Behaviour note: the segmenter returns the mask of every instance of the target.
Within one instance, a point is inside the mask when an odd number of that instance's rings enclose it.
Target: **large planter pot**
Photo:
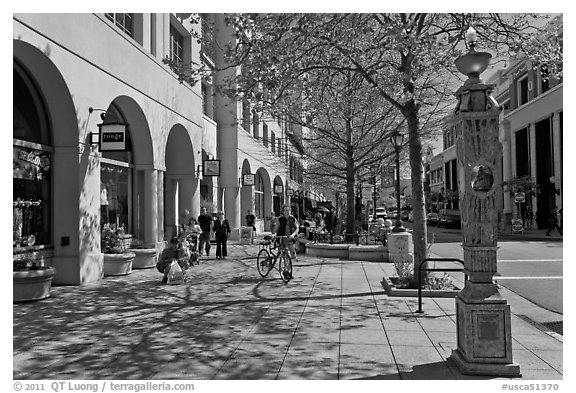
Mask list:
[[[134,252],[135,256],[132,266],[133,269],[143,269],[148,268],[155,267],[157,260],[157,252],[155,248],[151,248],[149,249],[130,249],[127,251]]]
[[[39,270],[21,271],[13,272],[13,303],[39,300],[44,299],[50,296],[50,291],[55,269],[51,267],[46,267]]]
[[[132,273],[132,265],[136,255],[132,252],[126,252],[128,253],[116,254],[104,254],[104,276],[113,276],[126,275]]]

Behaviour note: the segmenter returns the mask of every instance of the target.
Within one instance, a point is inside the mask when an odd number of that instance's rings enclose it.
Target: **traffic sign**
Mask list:
[[[512,230],[516,232],[520,232],[523,231],[523,223],[522,219],[516,219],[512,220]]]
[[[515,202],[520,203],[526,202],[525,201],[525,193],[523,192],[517,192],[514,194],[514,198]]]

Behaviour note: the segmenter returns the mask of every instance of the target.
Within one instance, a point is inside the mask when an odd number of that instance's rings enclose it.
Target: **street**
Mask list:
[[[535,241],[506,239],[499,242],[498,257],[498,272],[494,278],[502,286],[545,309],[563,315],[563,243],[556,241]],[[459,230],[453,229],[446,229],[428,226],[428,238],[432,241],[431,252],[439,257],[446,257],[463,258],[461,234]]]

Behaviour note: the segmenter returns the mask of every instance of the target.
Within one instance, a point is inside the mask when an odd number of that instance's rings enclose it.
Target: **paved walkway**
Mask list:
[[[226,261],[205,260],[193,268],[193,278],[190,284],[170,286],[160,284],[161,275],[154,269],[136,270],[128,276],[106,278],[99,282],[79,287],[53,287],[51,298],[37,302],[13,305],[13,379],[117,379],[186,379],[249,379],[382,379],[386,380],[427,379],[494,379],[462,375],[448,358],[456,344],[455,299],[424,298],[424,314],[416,314],[418,298],[394,298],[386,296],[381,281],[390,264],[299,256],[294,271],[295,279],[286,285],[274,270],[265,280],[260,278],[255,266],[256,245],[230,245],[230,257]],[[512,314],[513,355],[521,370],[523,379],[550,380],[563,378],[562,342]]]

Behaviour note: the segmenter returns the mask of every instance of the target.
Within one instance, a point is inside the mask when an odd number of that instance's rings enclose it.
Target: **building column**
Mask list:
[[[513,206],[512,197],[511,199],[508,192],[503,195],[503,210],[501,220],[501,229],[506,231],[510,228],[513,210]],[[509,140],[502,140],[503,154],[503,182],[510,181],[512,178],[512,172],[510,146],[511,145]]]
[[[164,184],[165,172],[160,170],[159,170],[157,174],[157,225],[157,233],[156,242],[164,243],[165,238],[164,235],[164,219],[165,201]]]
[[[176,228],[177,228],[179,207],[179,179],[166,175],[165,204],[165,212],[164,229],[165,237],[169,239],[177,235]]]
[[[156,246],[156,244],[158,237],[158,184],[158,172],[154,169],[144,169],[144,213],[143,217],[144,231],[144,243]]]
[[[239,210],[240,206],[240,187],[236,186],[228,186],[224,188],[224,209],[225,215],[229,222],[231,229],[232,229],[231,238],[236,240],[240,238],[240,231],[241,223],[240,219],[241,215]]]
[[[560,113],[554,113],[552,121],[552,131],[553,144],[552,148],[553,152],[553,175],[556,180],[555,185],[556,189],[560,190],[560,195],[556,195],[556,204],[560,210],[563,206],[563,184],[562,180],[563,178],[562,167],[561,138],[560,134],[561,132],[560,117]]]

